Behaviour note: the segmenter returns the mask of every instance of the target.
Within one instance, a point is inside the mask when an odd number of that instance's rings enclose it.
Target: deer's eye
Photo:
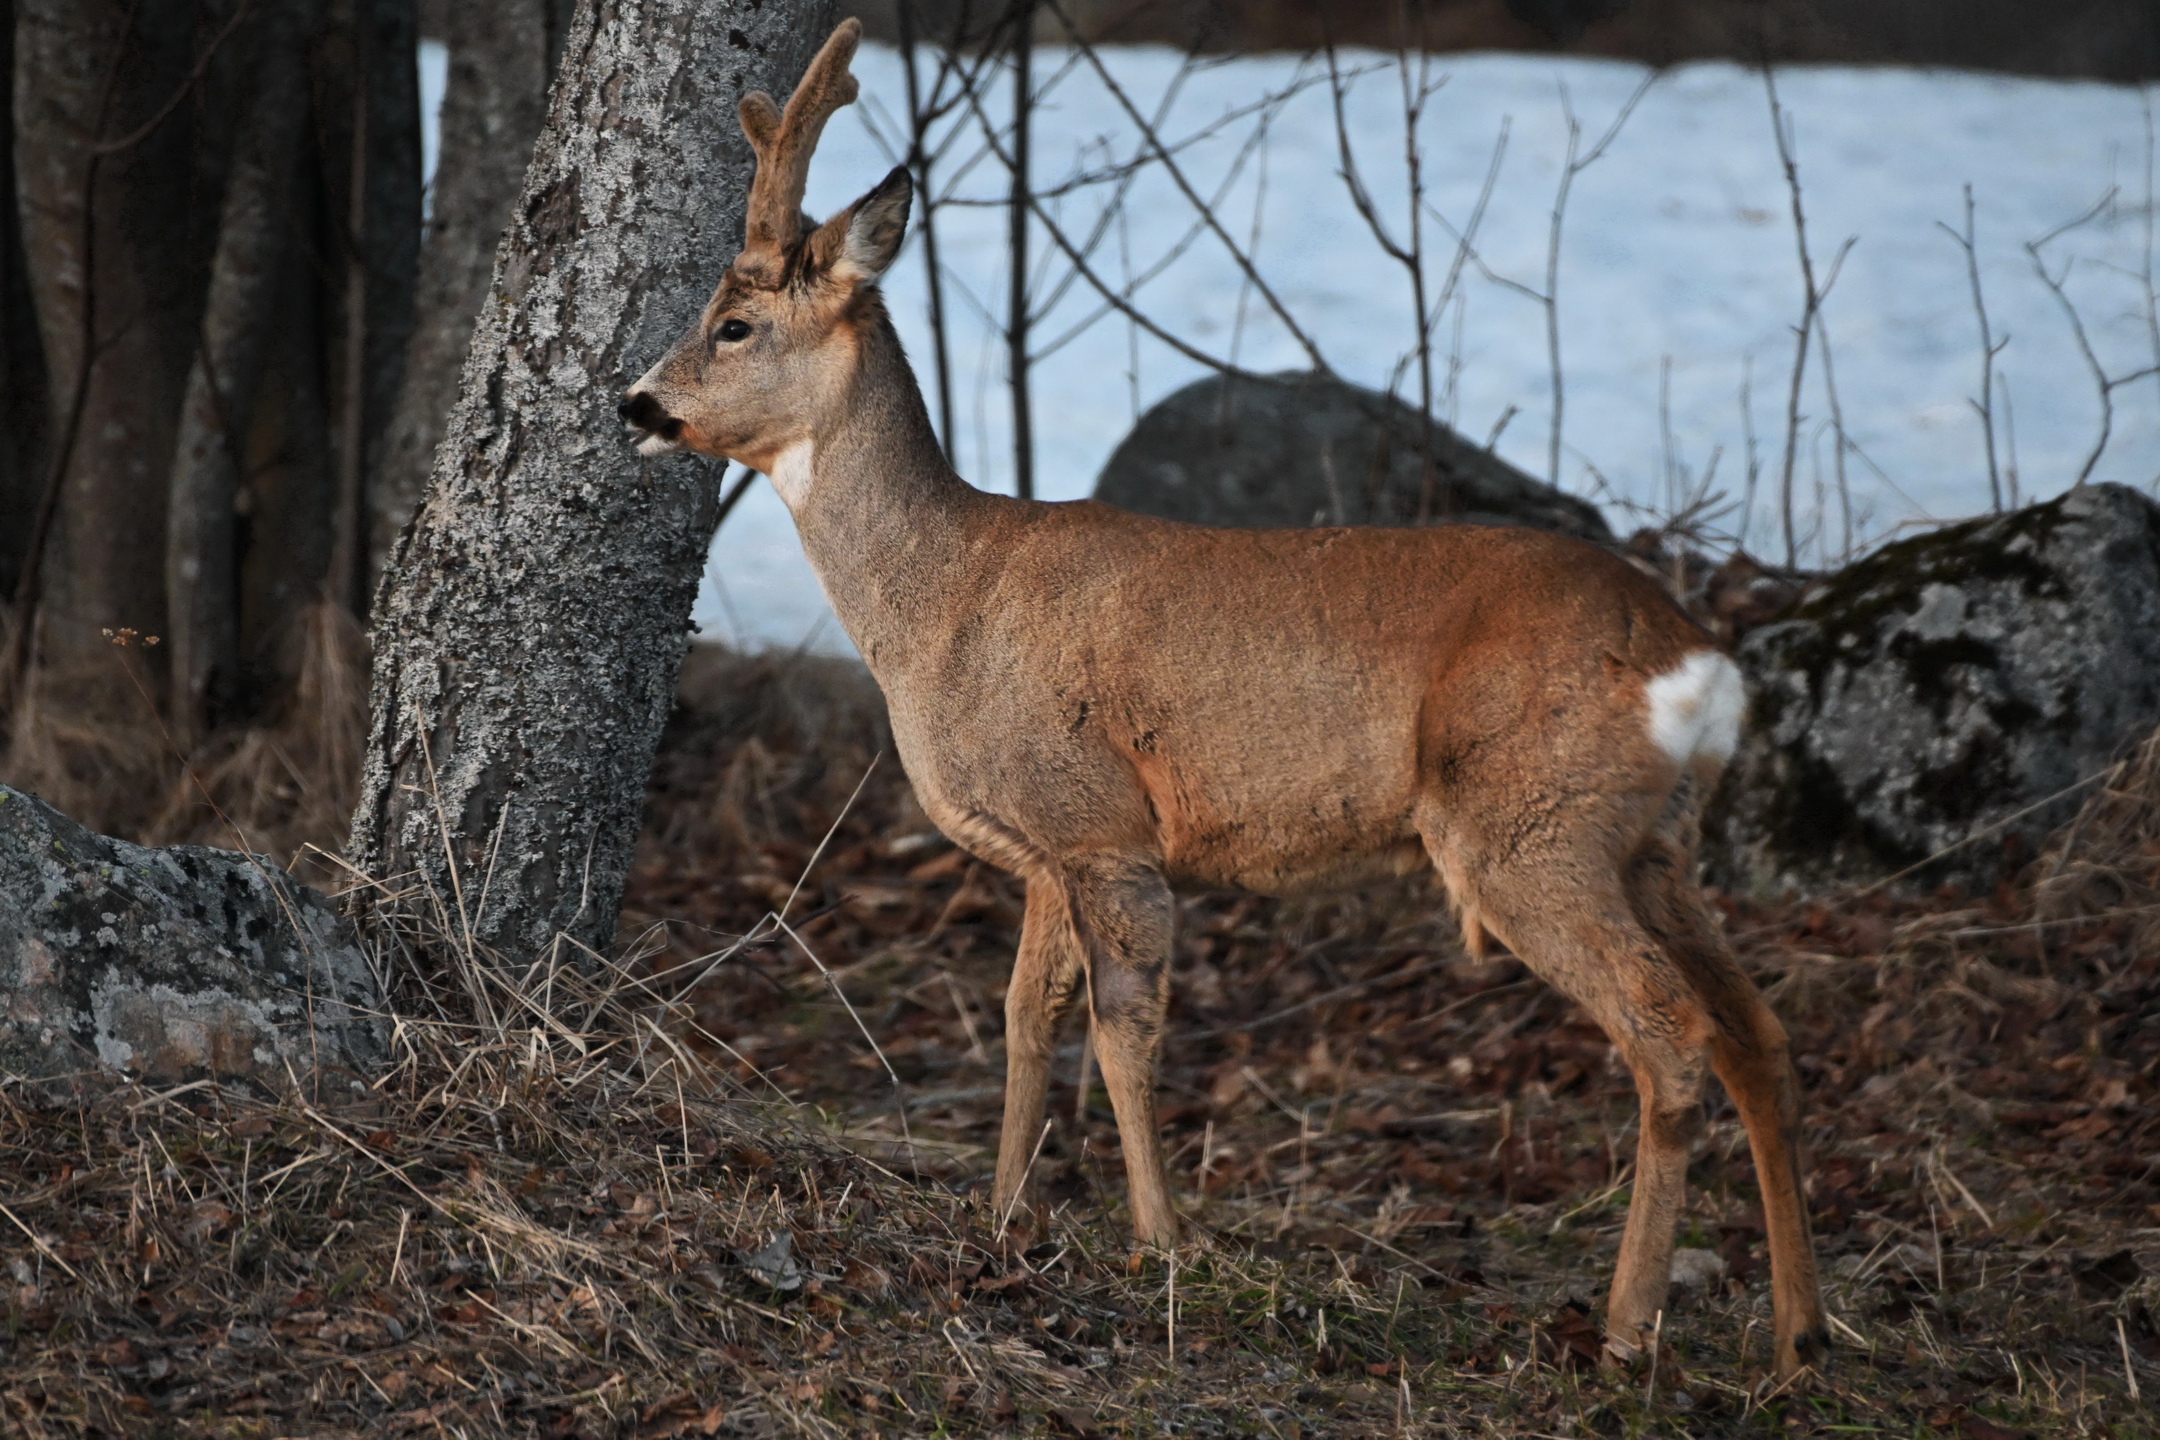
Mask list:
[[[723,321],[717,329],[717,339],[729,342],[737,342],[747,337],[751,331],[751,326],[742,319],[732,317]]]

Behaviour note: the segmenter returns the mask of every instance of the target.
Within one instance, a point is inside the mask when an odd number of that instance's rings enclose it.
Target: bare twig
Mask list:
[[[1247,252],[1257,258],[1262,237],[1269,178],[1267,159],[1266,130],[1268,121],[1264,118],[1256,131],[1259,159],[1249,227],[1245,244]],[[1251,299],[1257,287],[1250,276],[1240,282],[1232,329],[1230,357],[1234,364],[1239,358]],[[1122,265],[1129,275],[1130,269],[1129,248],[1124,225],[1125,217],[1121,210],[1119,217]]]
[[[1777,152],[1789,195],[1797,254],[1803,281],[1803,312],[1795,331],[1795,350],[1788,394],[1786,435],[1780,472],[1780,510],[1788,570],[1798,568],[1799,541],[1792,504],[1799,435],[1803,417],[1800,408],[1811,339],[1823,332],[1818,317],[1837,272],[1855,241],[1849,238],[1840,249],[1827,283],[1818,283],[1807,234],[1803,194],[1789,121],[1777,95],[1773,66],[1764,63],[1763,74]],[[1840,475],[1847,442],[1841,422],[1837,423]]]
[[[1752,408],[1752,380],[1753,356],[1751,351],[1743,357],[1743,369],[1739,397],[1745,449],[1745,484],[1738,538],[1740,548],[1746,550],[1751,530],[1756,496],[1762,467]]]
[[[1844,424],[1841,400],[1835,377],[1834,354],[1824,308],[1818,303],[1814,316],[1819,345],[1825,393],[1831,412],[1831,427],[1834,440],[1834,471],[1841,512],[1842,540],[1839,563],[1851,559],[1855,548],[1852,498],[1845,458],[1853,448]],[[1819,299],[1826,299],[1857,237],[1849,237],[1842,246],[1832,265]]]
[[[2112,438],[2114,412],[2113,393],[2118,388],[2160,373],[2160,356],[2154,364],[2111,378],[2092,346],[2081,315],[2067,291],[2067,283],[2076,263],[2076,256],[2065,259],[2060,275],[2051,274],[2044,259],[2044,248],[2058,238],[2091,222],[2112,204],[2117,192],[2112,188],[2083,213],[2024,245],[2036,274],[2054,296],[2069,322],[2075,344],[2093,378],[2100,405],[2100,431],[2073,484],[2073,488],[2087,483]]]
[[[1430,323],[1437,323],[1440,312],[1456,297],[1465,265],[1472,260],[1475,238],[1482,225],[1510,140],[1511,118],[1503,117],[1479,192],[1467,222],[1459,231],[1428,203],[1425,211],[1457,240],[1454,256],[1433,304]]]
[[[1202,198],[1174,157],[1172,148],[1163,143],[1159,131],[1160,120],[1151,122],[1132,101],[1093,47],[1085,40],[1059,0],[1049,0],[1053,10],[1067,30],[1069,41],[1089,64],[1141,135],[1146,152],[1150,152],[1211,234],[1215,236],[1249,283],[1306,353],[1315,369],[1327,374],[1331,370],[1318,347],[1264,279],[1244,246],[1240,246],[1216,216],[1214,205]]]
[[[1961,232],[1938,220],[1937,224],[1963,250],[1981,345],[1981,385],[1979,398],[1969,401],[1982,423],[1992,507],[1998,514],[2004,507],[2004,490],[1997,450],[1994,411],[1994,361],[2011,340],[2007,333],[1998,341],[1993,334],[1983,292],[1976,247],[1975,205],[1971,183],[1964,185],[1964,224]]]
[[[923,245],[939,419],[938,435],[949,454],[954,444],[949,350],[936,226],[937,199],[932,182],[932,159],[924,144],[931,120],[920,90],[916,59],[915,0],[898,0],[896,12],[908,107],[907,146],[904,163],[908,166],[919,200],[917,230]],[[943,63],[951,64],[949,52]]]
[[[1559,479],[1559,457],[1563,442],[1565,397],[1557,291],[1560,250],[1566,210],[1575,178],[1601,158],[1658,77],[1653,71],[1634,90],[1599,139],[1587,152],[1581,148],[1581,126],[1564,85],[1561,94],[1569,135],[1568,151],[1549,221],[1544,291],[1493,270],[1475,247],[1471,230],[1455,231],[1459,246],[1458,259],[1467,258],[1487,280],[1540,305],[1546,321],[1549,380],[1552,407],[1548,438],[1548,480],[1557,486]],[[1506,125],[1496,148],[1490,173],[1496,173],[1506,137]],[[1513,408],[1494,429],[1494,441],[1513,413]],[[1446,227],[1447,222],[1435,212],[1428,211]]]
[[[721,527],[755,481],[759,472],[746,468],[725,492],[716,510],[713,527],[716,532]],[[721,466],[723,477],[727,467],[724,461]]]
[[[1565,84],[1559,88],[1568,131],[1568,152],[1549,219],[1549,234],[1544,296],[1552,401],[1548,446],[1548,483],[1559,486],[1565,396],[1560,334],[1558,285],[1562,236],[1566,210],[1575,178],[1601,159],[1658,77],[1657,71],[1649,72],[1617,112],[1604,133],[1587,152],[1580,151],[1581,128]]]
[[[113,140],[96,142],[92,147],[92,155],[106,155],[130,150],[150,137],[197,88],[222,46],[235,32],[249,14],[253,0],[242,0],[226,23],[197,57],[190,70],[168,99],[146,120],[135,129]],[[123,28],[120,46],[123,51],[135,11],[131,9],[128,26]]]
[[[1206,208],[1211,212],[1219,209],[1256,155],[1264,158],[1268,132],[1278,110],[1301,87],[1290,87],[1260,102],[1260,119],[1226,170]],[[1163,250],[1150,265],[1134,275],[1128,253],[1121,252],[1121,266],[1127,278],[1119,293],[1129,299],[1186,254],[1207,231],[1207,220],[1196,217],[1177,240]],[[1131,180],[1124,180],[1078,247],[1082,255],[1091,256],[1113,223],[1122,224],[1126,211],[1123,198]],[[1106,300],[1032,352],[1037,363],[1069,343],[1118,307]],[[1073,284],[1089,279],[1077,268],[1070,270],[1044,299],[1041,308],[1045,313],[1054,308]],[[1138,162],[1127,170],[1127,177],[1138,175]],[[1038,203],[1054,192],[1036,191]],[[1234,345],[1229,365],[1238,368]],[[1170,95],[1167,91],[1161,111],[1167,112]],[[1170,88],[1173,92],[1182,80],[1183,72]]]
[[[1296,76],[1291,82],[1248,103],[1222,112],[1213,120],[1175,140],[1159,141],[1167,153],[1175,157],[1211,140],[1245,119],[1260,116],[1263,130],[1288,100],[1325,80],[1322,74]],[[1058,200],[1105,185],[1122,184],[1157,162],[1145,141],[1132,157],[1076,169],[1058,183],[1036,183],[1031,190],[1036,200]],[[1196,67],[1196,57],[1190,56],[1172,79],[1149,124],[1160,134],[1170,104]],[[1006,208],[1005,198],[971,197],[954,194],[950,184],[938,197],[939,208]],[[891,156],[902,154],[876,126],[873,96],[868,114],[876,137]],[[949,134],[932,157],[940,159],[953,142]],[[1047,84],[1038,88],[1038,99],[1050,89]],[[1219,197],[1206,208],[1219,209]],[[980,153],[987,158],[991,152],[985,147]]]
[[[1014,91],[1011,154],[1007,162],[1010,179],[1008,250],[1009,282],[1005,332],[1012,411],[1015,494],[1024,499],[1033,498],[1033,457],[1028,348],[1029,310],[1027,262],[1030,203],[1029,187],[1032,111],[1034,107],[1032,53],[1035,0],[1013,0],[1011,43]]]
[[[2151,90],[2141,90],[2141,104],[2144,129],[2144,203],[2142,209],[2142,238],[2140,277],[2143,281],[2145,318],[2155,366],[2155,376],[2160,378],[2160,288],[2156,288],[2155,259],[2156,204],[2160,204],[2160,197],[2155,190],[2156,135]]]
[[[1420,48],[1416,81],[1412,81],[1407,35],[1400,38],[1394,62],[1401,99],[1405,173],[1408,192],[1407,240],[1397,241],[1382,220],[1358,169],[1344,105],[1348,89],[1331,42],[1326,53],[1341,173],[1354,205],[1381,250],[1403,267],[1411,285],[1414,328],[1411,356],[1418,367],[1422,470],[1418,518],[1421,523],[1450,508],[1447,496],[1440,493],[1433,429],[1432,330],[1437,315],[1427,302],[1422,223],[1426,210],[1418,129],[1427,102],[1444,82],[1431,80],[1429,54]],[[1459,244],[1455,269],[1459,271],[1463,246]]]
[[[1999,375],[1997,379],[2001,394],[2006,462],[2004,476],[2010,506],[2015,509],[2022,504],[2019,479],[2020,470],[2017,450],[2014,411],[2009,383],[2007,375]]]
[[[1071,264],[1076,272],[1110,307],[1177,352],[1217,372],[1232,375],[1246,374],[1240,367],[1193,345],[1165,328],[1133,303],[1129,295],[1105,281],[1089,263],[1087,251],[1074,242],[1048,211],[1040,195],[1030,195],[1028,204],[1045,234]],[[963,90],[965,100],[981,127],[988,149],[1002,165],[1011,166],[1009,153],[983,110],[979,94],[971,87]]]

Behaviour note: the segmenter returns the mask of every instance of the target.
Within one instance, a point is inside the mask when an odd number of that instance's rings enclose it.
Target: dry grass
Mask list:
[[[149,844],[202,844],[269,854],[314,884],[328,884],[336,872],[313,854],[341,846],[356,793],[365,726],[368,660],[366,637],[345,608],[325,601],[310,605],[292,629],[291,683],[276,697],[269,722],[221,727],[184,757],[151,699],[159,685],[141,637],[121,631],[105,670],[78,676],[36,675],[8,722],[0,780],[34,792],[92,829]]]
[[[932,835],[889,756],[875,693],[851,666],[700,651],[657,771],[625,929],[638,943],[604,990],[569,966],[459,974],[405,1003],[396,1068],[360,1107],[327,1112],[202,1088],[160,1097],[122,1091],[60,1113],[10,1094],[0,1115],[0,1252],[13,1273],[0,1378],[0,1431],[30,1435],[1192,1434],[1273,1436],[1678,1434],[2149,1435],[2160,1378],[2159,967],[2148,908],[2160,881],[2160,765],[2148,746],[2017,888],[1979,903],[1862,898],[1726,911],[1740,949],[1791,1021],[1809,1090],[1815,1209],[1843,1351],[1832,1374],[1806,1392],[1762,1393],[1769,1307],[1750,1167],[1729,1105],[1715,1099],[1684,1238],[1725,1258],[1724,1284],[1675,1300],[1657,1372],[1601,1373],[1587,1364],[1625,1199],[1634,1099],[1601,1034],[1506,961],[1470,962],[1424,885],[1296,904],[1213,896],[1184,901],[1164,1099],[1174,1177],[1199,1237],[1175,1257],[1128,1257],[1116,1134],[1072,1032],[1036,1173],[1053,1208],[1040,1234],[1002,1236],[981,1207],[998,1109],[1000,998],[1018,916],[1018,891]],[[787,1265],[762,1249],[785,1233],[803,1283],[777,1291]]]

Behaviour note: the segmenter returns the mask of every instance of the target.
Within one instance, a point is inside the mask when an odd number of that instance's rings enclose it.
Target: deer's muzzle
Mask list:
[[[618,406],[618,414],[637,434],[638,449],[644,453],[659,453],[679,447],[683,428],[682,421],[667,414],[666,410],[649,391],[636,390],[629,393]]]

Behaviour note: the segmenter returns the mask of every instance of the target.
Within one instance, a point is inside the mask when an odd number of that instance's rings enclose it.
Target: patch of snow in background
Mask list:
[[[2147,304],[2151,223],[2147,108],[2160,90],[1889,68],[1780,70],[1819,271],[1854,238],[1825,309],[1846,427],[1861,453],[1848,461],[1861,541],[1987,509],[1987,476],[1977,416],[1980,346],[1962,253],[1937,223],[1962,224],[1964,184],[1974,187],[1983,282],[2009,396],[2019,483],[2026,499],[2055,495],[2074,480],[2099,431],[2099,401],[2063,310],[2036,276],[2025,246],[2117,191],[2101,218],[2047,248],[2056,266],[2078,256],[2066,285],[2110,374],[2127,374],[2160,361]],[[1716,485],[1737,500],[1746,482],[1742,378],[1752,370],[1752,426],[1764,475],[1744,537],[1756,553],[1783,558],[1773,503],[1802,283],[1760,75],[1728,63],[1681,65],[1658,77],[1603,159],[1577,177],[1566,218],[1559,285],[1566,410],[1560,485],[1598,500],[1623,534],[1640,522],[1620,502],[1669,509],[1668,474],[1718,463]],[[1542,309],[1501,281],[1542,288],[1553,193],[1568,146],[1562,93],[1593,142],[1647,74],[1639,65],[1590,59],[1476,53],[1433,58],[1447,85],[1430,101],[1422,131],[1429,205],[1456,226],[1466,222],[1504,123],[1510,140],[1478,244],[1489,275],[1472,266],[1437,339],[1443,380],[1456,353],[1460,380],[1437,411],[1478,442],[1514,407],[1496,449],[1532,475],[1546,474],[1549,376]],[[1218,210],[1241,243],[1258,227],[1258,268],[1340,374],[1385,388],[1414,340],[1407,276],[1376,247],[1346,199],[1325,81],[1290,100]],[[1080,498],[1139,411],[1207,371],[1111,314],[1039,363],[1034,373],[1037,495]],[[956,468],[983,488],[1010,489],[1009,416],[1002,341],[1006,217],[992,204],[939,210],[954,371]],[[732,642],[848,650],[771,487],[757,483],[717,537],[696,615],[707,633]],[[1301,368],[1309,362],[1220,247],[1203,238],[1139,292],[1138,305],[1173,334],[1256,371]],[[813,168],[807,209],[829,215],[887,171],[905,89],[895,51],[867,45],[856,63],[864,98],[830,125]],[[1099,82],[1056,50],[1037,50],[1038,84],[1058,75],[1036,119],[1036,186],[1133,151],[1137,132]],[[1174,141],[1315,72],[1296,56],[1256,56],[1216,62],[1187,77],[1161,128]],[[1392,70],[1362,77],[1347,106],[1359,164],[1380,208],[1400,234],[1405,202],[1400,107]],[[1193,215],[1166,175],[1144,173],[1095,264],[1113,280],[1150,265],[1185,234]],[[2113,438],[2093,477],[2152,488],[2160,471],[2160,376],[2116,389]],[[936,413],[919,231],[886,281],[887,300]],[[1818,361],[1812,359],[1802,406],[1799,509],[1812,520],[1836,462]],[[1182,66],[1174,51],[1137,47],[1103,52],[1120,85],[1150,114]],[[1198,189],[1212,194],[1253,128],[1249,119],[1178,153]],[[1100,305],[1080,282],[1035,326],[1038,342],[1060,334]],[[1001,200],[1003,172],[986,160],[959,180],[962,198]],[[1052,291],[1068,267],[1037,230],[1038,295]],[[1436,288],[1453,253],[1446,231],[1428,221],[1429,274]],[[1064,202],[1065,229],[1083,234],[1100,190]],[[1813,553],[1844,546],[1835,500]],[[1660,379],[1668,364],[1670,450],[1661,437]],[[941,188],[975,147],[963,136],[941,172]]]

